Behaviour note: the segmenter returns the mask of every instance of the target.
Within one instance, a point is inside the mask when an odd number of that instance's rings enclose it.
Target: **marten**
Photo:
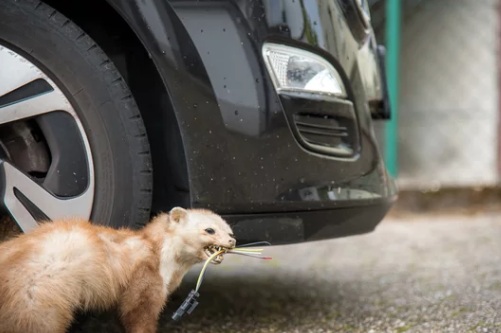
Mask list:
[[[32,231],[0,244],[0,333],[64,333],[71,325],[75,311],[117,309],[126,333],[143,333],[156,332],[159,315],[167,301],[167,297],[178,287],[183,277],[194,264],[205,261],[219,248],[234,249],[236,242],[230,227],[219,215],[207,210],[175,207],[168,213],[162,213],[140,230],[118,229],[102,226],[78,219],[67,219],[43,223]],[[212,261],[219,264],[224,258],[220,254]]]

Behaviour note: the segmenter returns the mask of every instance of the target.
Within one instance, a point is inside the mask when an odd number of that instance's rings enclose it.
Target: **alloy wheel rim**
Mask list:
[[[5,46],[0,45],[0,116],[0,126],[9,126],[25,121],[36,121],[40,117],[57,113],[73,122],[70,130],[80,137],[78,143],[81,147],[81,159],[87,162],[84,173],[80,170],[73,171],[75,182],[81,181],[79,193],[74,193],[62,196],[50,190],[48,184],[59,182],[59,186],[65,187],[59,178],[61,166],[54,163],[57,156],[51,155],[52,159],[48,170],[43,177],[39,179],[30,175],[25,172],[9,158],[8,150],[5,143],[0,141],[0,206],[4,207],[25,233],[37,226],[37,221],[42,216],[51,220],[73,217],[90,219],[94,197],[95,182],[94,167],[89,142],[81,122],[71,103],[59,87],[38,67],[20,54]],[[15,152],[19,156],[19,149]],[[68,165],[71,170],[72,166]]]

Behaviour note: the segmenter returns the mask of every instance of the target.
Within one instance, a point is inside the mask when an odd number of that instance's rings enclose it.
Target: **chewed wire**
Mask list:
[[[257,241],[259,242],[255,242],[243,244],[238,246],[238,248],[250,247],[259,246],[271,246],[271,243],[270,243],[266,241]]]
[[[236,251],[231,251],[233,252],[228,252],[229,254],[233,254],[245,256],[254,258],[258,259],[267,260],[271,260],[272,258],[272,257],[256,255],[256,254],[249,253],[245,253]]]
[[[261,255],[263,250],[259,248],[255,249],[247,248],[247,247],[259,245],[272,245],[268,242],[253,242],[255,243],[250,243],[242,245],[236,248],[230,250],[224,249],[211,254],[205,262],[199,275],[196,286],[195,291],[198,292],[203,280],[206,271],[209,263],[215,259],[218,255],[226,253],[240,255],[259,259],[268,260],[272,259],[271,257],[263,256]]]
[[[203,280],[204,275],[209,263],[215,258],[219,255],[225,252],[225,250],[220,250],[220,251],[213,253],[205,262],[199,275],[196,286],[195,290],[197,293],[199,289]]]

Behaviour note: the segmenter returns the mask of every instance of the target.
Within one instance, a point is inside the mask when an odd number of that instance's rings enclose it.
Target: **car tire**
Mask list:
[[[134,99],[126,83],[112,62],[95,42],[74,23],[56,10],[40,1],[24,0],[1,0],[0,5],[0,44],[22,56],[40,69],[61,91],[74,109],[76,121],[81,123],[90,152],[94,181],[93,197],[90,218],[97,223],[118,227],[136,227],[145,223],[150,217],[152,190],[152,167],[149,145],[144,124]],[[0,80],[10,79],[2,76],[0,68]],[[24,193],[29,204],[29,194]]]

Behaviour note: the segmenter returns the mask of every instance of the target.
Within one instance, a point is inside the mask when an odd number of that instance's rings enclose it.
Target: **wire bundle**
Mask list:
[[[190,315],[199,303],[197,299],[199,295],[198,291],[201,285],[205,273],[209,263],[215,259],[219,255],[225,254],[227,253],[232,254],[236,254],[250,257],[254,258],[267,260],[272,258],[268,257],[262,256],[262,249],[256,248],[250,248],[248,247],[263,245],[272,245],[267,242],[256,242],[242,245],[236,248],[230,249],[222,249],[210,255],[204,264],[201,271],[197,282],[196,289],[191,291],[187,297],[183,302],[180,307],[176,310],[172,316],[172,320],[178,320],[186,313]]]
[[[251,247],[261,245],[272,245],[267,242],[256,242],[254,243],[248,243],[232,249],[223,249],[212,254],[205,262],[200,273],[195,290],[197,292],[198,292],[204,277],[207,268],[209,263],[220,254],[234,254],[239,255],[265,260],[270,260],[273,258],[266,256],[262,256],[263,248],[249,248]]]

